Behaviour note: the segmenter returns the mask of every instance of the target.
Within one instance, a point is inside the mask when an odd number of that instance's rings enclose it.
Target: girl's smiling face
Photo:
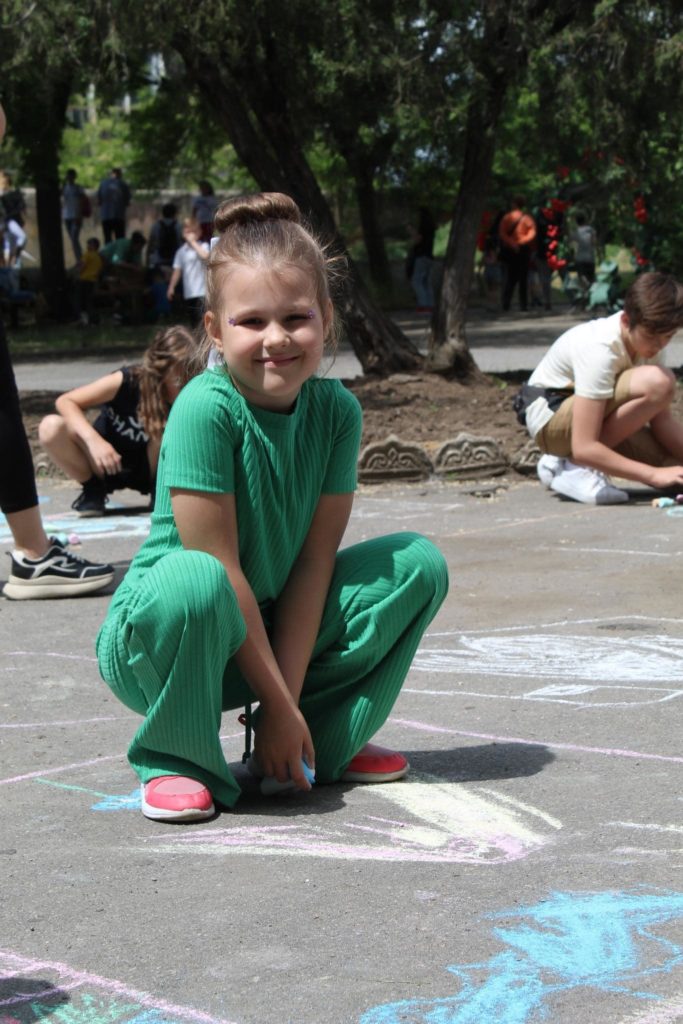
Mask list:
[[[268,271],[246,266],[239,266],[227,273],[221,291],[221,309],[219,314],[207,312],[205,323],[216,349],[223,357],[234,384],[247,401],[256,406],[274,411],[285,412],[292,407],[303,383],[317,371],[322,357],[324,341],[332,316],[331,302],[322,310],[316,298],[310,275],[294,267],[288,267],[278,271]]]

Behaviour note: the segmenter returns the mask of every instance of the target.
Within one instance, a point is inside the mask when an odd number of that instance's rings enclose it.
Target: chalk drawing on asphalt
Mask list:
[[[622,1018],[620,1024],[679,1024],[683,1019],[683,993],[673,997],[659,1001],[646,1010],[628,1018]]]
[[[597,637],[573,634],[535,632],[524,635],[451,635],[447,645],[420,647],[413,662],[412,671],[463,675],[570,680],[572,688],[582,682],[593,686],[597,683],[628,684],[672,683],[680,678],[679,668],[683,654],[683,640],[665,635]],[[680,693],[678,686],[669,686],[668,690],[671,695]]]
[[[311,856],[327,859],[375,860],[397,862],[497,864],[519,860],[545,847],[561,827],[561,822],[541,810],[489,789],[478,790],[414,771],[408,781],[355,789],[348,802],[354,818],[331,826],[328,822],[312,824],[309,819],[274,825],[242,825],[160,833],[145,840],[155,851],[176,853],[180,850],[213,855]],[[392,807],[387,814],[386,803]]]
[[[619,686],[601,685],[595,686],[575,684],[550,684],[535,690],[520,694],[457,689],[447,690],[404,686],[402,692],[426,696],[464,698],[475,698],[487,700],[520,702],[539,702],[569,705],[580,708],[599,708],[638,707],[669,702],[683,696],[683,689],[660,687]]]
[[[147,537],[150,527],[150,515],[145,513],[121,515],[109,514],[105,516],[84,519],[71,512],[47,514],[43,516],[43,521],[48,534],[56,534],[65,539],[75,533],[82,539],[98,538],[99,539],[114,538]],[[0,544],[13,544],[13,539],[6,522],[2,521],[0,525]]]
[[[642,888],[634,890],[578,893],[557,892],[533,906],[487,915],[492,920],[506,919],[506,926],[493,928],[493,935],[503,948],[484,962],[448,965],[447,970],[458,980],[458,990],[454,994],[433,998],[406,999],[378,1006],[363,1014],[359,1024],[479,1024],[483,1021],[494,1021],[498,1024],[519,1024],[552,1018],[553,998],[561,994],[563,1011],[569,1015],[572,990],[576,993],[575,1019],[579,1020],[586,1004],[586,990],[591,988],[603,996],[602,1007],[613,993],[655,1003],[665,998],[657,990],[659,980],[683,967],[683,946],[655,930],[683,920],[683,893]],[[676,1018],[652,1016],[644,1019],[664,1023]],[[598,1017],[593,999],[593,1017]]]
[[[235,1024],[205,1012],[170,1002],[112,979],[76,970],[63,963],[31,959],[0,949],[0,1024],[31,1024],[52,1017],[60,1024]]]

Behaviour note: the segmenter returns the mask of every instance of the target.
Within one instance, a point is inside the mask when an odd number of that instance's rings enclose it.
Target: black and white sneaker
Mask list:
[[[7,597],[16,600],[78,596],[101,590],[115,578],[113,565],[93,563],[71,553],[57,537],[51,536],[49,549],[42,558],[35,560],[29,559],[20,551],[11,551],[11,573],[2,593]]]

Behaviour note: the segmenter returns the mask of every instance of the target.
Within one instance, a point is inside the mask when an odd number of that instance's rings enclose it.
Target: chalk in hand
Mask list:
[[[286,782],[280,783],[275,776],[266,776],[261,781],[260,788],[263,795],[268,796],[291,791],[297,788],[295,783],[291,779]],[[301,762],[303,773],[312,786],[315,782],[315,774],[303,758]]]

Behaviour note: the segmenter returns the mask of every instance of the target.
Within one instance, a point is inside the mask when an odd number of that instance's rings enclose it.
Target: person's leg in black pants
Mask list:
[[[518,255],[518,265],[519,269],[518,273],[519,293],[520,309],[527,312],[528,304],[528,278],[530,262],[530,254],[529,250],[525,248],[521,248]]]
[[[513,294],[520,277],[520,255],[516,252],[510,251],[506,253],[505,264],[507,273],[506,274],[505,282],[502,299],[502,307],[504,311],[509,311]]]
[[[5,514],[18,512],[38,505],[38,500],[31,451],[22,421],[18,394],[3,324],[0,321],[0,449],[3,453],[0,481],[0,508]]]
[[[91,563],[70,554],[63,543],[45,533],[39,508],[32,457],[21,414],[19,398],[3,324],[0,320],[0,450],[3,454],[0,469],[0,507],[6,518],[16,546],[12,554],[12,568],[9,580],[3,590],[6,596],[16,599],[67,596],[96,592],[109,584],[113,578],[114,572],[112,565]]]

